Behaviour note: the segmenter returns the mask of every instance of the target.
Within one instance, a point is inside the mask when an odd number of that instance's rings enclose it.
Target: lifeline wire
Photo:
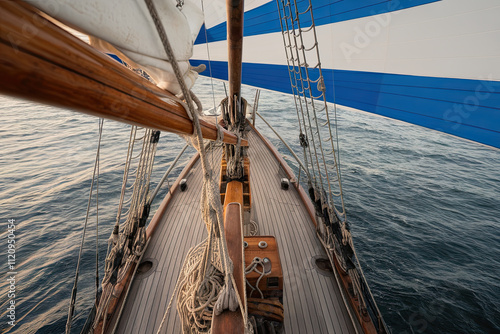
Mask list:
[[[103,122],[100,118],[99,123],[99,135],[98,144],[95,161],[88,202],[85,220],[82,236],[78,259],[74,282],[70,303],[68,311],[68,316],[66,326],[66,334],[70,334],[72,322],[72,318],[74,311],[75,304],[77,293],[77,288],[79,272],[80,265],[83,249],[88,220],[93,190],[95,178],[96,178],[96,172],[98,169],[100,152],[100,148],[102,135]]]

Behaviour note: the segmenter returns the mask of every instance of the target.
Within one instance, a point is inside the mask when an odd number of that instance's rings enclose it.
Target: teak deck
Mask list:
[[[356,333],[355,328],[342,299],[335,277],[322,274],[315,269],[312,258],[319,255],[326,256],[323,248],[317,239],[314,226],[306,207],[295,188],[291,185],[288,190],[281,190],[280,179],[286,176],[282,167],[270,150],[254,131],[249,132],[249,150],[252,197],[252,208],[251,219],[259,224],[259,235],[272,235],[276,237],[283,271],[285,328],[285,333]],[[173,292],[180,269],[188,250],[206,237],[206,230],[200,215],[200,191],[202,183],[202,171],[198,160],[187,175],[187,190],[182,192],[176,189],[163,217],[152,238],[142,261],[149,260],[153,262],[153,268],[145,274],[137,274],[133,283],[116,333],[156,333]],[[180,322],[176,311],[174,298],[171,310],[163,328],[163,333],[181,333]],[[221,152],[218,148],[214,153],[214,172],[218,174]]]

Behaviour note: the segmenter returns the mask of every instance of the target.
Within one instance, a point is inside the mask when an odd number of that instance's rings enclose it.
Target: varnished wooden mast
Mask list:
[[[237,101],[239,101],[241,90],[242,62],[243,32],[244,8],[244,0],[227,0],[227,23],[228,57],[228,69],[229,91],[229,107],[231,123],[234,125],[236,120],[235,114],[237,111],[234,104],[235,97]]]
[[[193,125],[184,108],[173,95],[152,84],[44,18],[37,9],[26,3],[15,1],[0,1],[0,93],[24,98],[48,104],[70,108],[85,113],[122,122],[190,136],[193,132]],[[200,120],[204,139],[217,140],[217,130],[215,125]],[[237,139],[234,134],[224,130],[224,142],[236,145]],[[242,141],[242,145],[247,145],[247,141]]]
[[[246,301],[244,298],[245,281],[244,268],[244,257],[242,243],[243,241],[241,211],[243,207],[243,185],[239,180],[228,182],[227,186],[224,207],[224,225],[229,255],[234,265],[233,273],[236,284],[235,288],[242,299],[246,313]],[[227,12],[228,68],[229,90],[229,118],[233,131],[239,131],[239,127],[236,123],[237,118],[236,115],[240,108],[235,108],[235,100],[238,104],[240,100],[242,61],[243,29],[244,0],[227,0],[226,4]],[[212,333],[216,334],[235,333],[244,333],[244,321],[241,309],[234,312],[226,310],[219,315],[215,315],[212,322]]]

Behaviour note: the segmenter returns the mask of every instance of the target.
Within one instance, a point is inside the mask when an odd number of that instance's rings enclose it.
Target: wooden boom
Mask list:
[[[161,89],[90,46],[46,19],[39,10],[26,3],[15,1],[0,1],[0,93],[28,99],[48,104],[70,108],[89,114],[131,124],[190,136],[193,132],[193,125],[184,108],[177,98],[169,92]],[[200,120],[202,134],[205,139],[217,140],[217,130],[214,124]],[[224,143],[237,144],[237,136],[224,129]],[[242,140],[242,146],[248,146],[248,141]]]

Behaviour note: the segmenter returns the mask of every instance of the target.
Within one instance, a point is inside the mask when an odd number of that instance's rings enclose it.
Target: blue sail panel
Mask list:
[[[335,79],[334,91],[329,89],[326,95],[327,101],[422,126],[495,147],[500,148],[500,82],[475,80],[438,78],[354,71],[334,70],[324,70],[323,74],[327,83]],[[292,93],[287,66],[243,63],[243,84],[286,93]],[[193,66],[204,64],[211,67],[214,77],[223,80],[227,80],[227,62],[191,60]]]
[[[401,0],[397,1],[387,0],[339,0],[335,1],[321,0],[312,0],[315,16],[315,24],[318,26],[360,18],[374,15],[374,13],[379,14],[387,13],[414,7],[438,1],[441,0]],[[279,32],[282,30],[279,20],[277,3],[273,0],[263,5],[251,10],[245,12],[244,23],[244,37]],[[207,29],[204,25],[201,29],[195,44],[227,40],[227,26],[226,21]],[[309,0],[305,1],[295,1],[298,11],[303,12],[309,7]],[[304,26],[310,26],[311,20],[307,18],[300,23]]]

